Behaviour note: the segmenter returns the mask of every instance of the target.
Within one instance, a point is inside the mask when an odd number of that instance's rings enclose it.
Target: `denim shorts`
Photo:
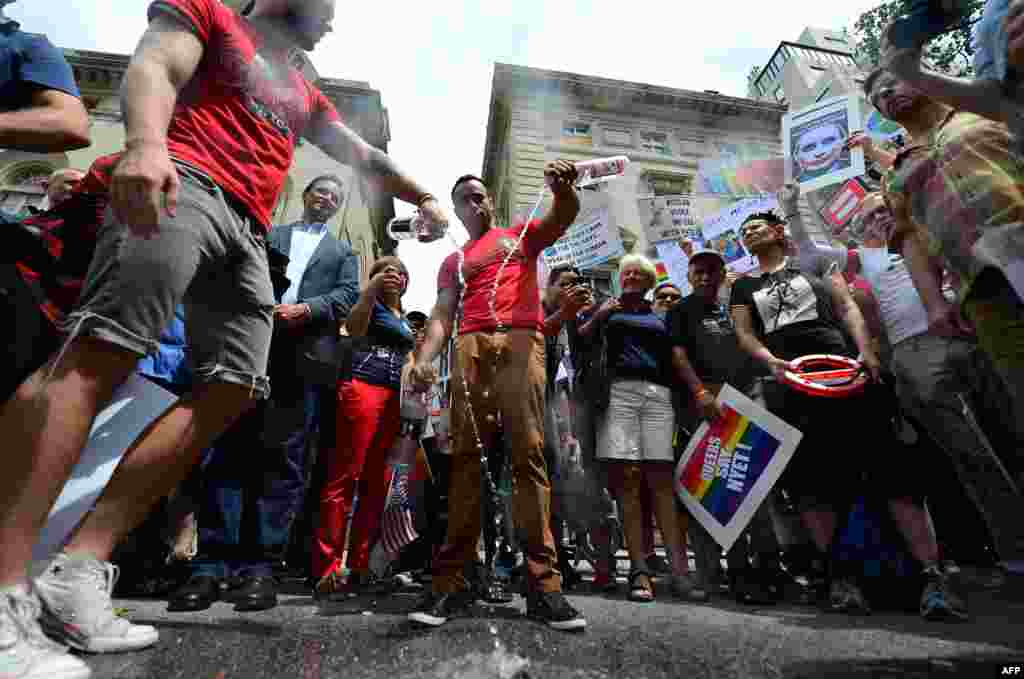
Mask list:
[[[265,398],[270,394],[267,369],[273,325],[272,310],[275,303],[264,237],[253,231],[259,227],[240,209],[235,208],[221,188],[205,174],[190,166],[176,162],[180,182],[176,215],[172,218],[162,211],[159,231],[150,238],[135,237],[125,225],[118,223],[109,207],[76,311],[68,316],[63,329],[72,341],[79,334],[91,336],[143,356],[156,353],[160,335],[173,319],[176,306],[184,301],[188,357],[197,382],[226,382],[247,386],[254,397]]]

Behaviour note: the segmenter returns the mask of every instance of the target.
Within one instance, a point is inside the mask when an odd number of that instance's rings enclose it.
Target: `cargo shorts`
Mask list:
[[[63,327],[68,343],[79,335],[91,336],[143,356],[156,352],[159,338],[173,318],[176,306],[184,301],[187,354],[197,382],[228,382],[248,387],[253,398],[268,398],[270,389],[267,373],[275,300],[269,271],[266,241],[256,230],[262,228],[206,174],[191,166],[175,161],[180,181],[176,213],[172,218],[162,211],[158,233],[149,238],[135,237],[126,226],[118,222],[108,207],[76,311],[69,315]]]

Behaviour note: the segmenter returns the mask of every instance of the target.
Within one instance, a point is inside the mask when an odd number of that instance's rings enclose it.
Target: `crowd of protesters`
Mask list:
[[[447,223],[436,198],[344,125],[331,103],[288,63],[291,49],[311,50],[332,26],[333,1],[255,0],[239,15],[215,0],[158,0],[124,78],[125,149],[82,170],[64,169],[50,177],[46,210],[2,219],[12,236],[2,270],[8,351],[2,374],[0,433],[8,452],[0,493],[0,668],[14,678],[89,677],[89,668],[66,649],[100,653],[142,649],[158,642],[158,630],[115,614],[111,597],[162,574],[170,611],[200,611],[223,599],[242,612],[275,607],[284,576],[294,574],[320,603],[418,585],[426,591],[408,618],[437,627],[481,600],[509,601],[520,592],[529,618],[559,630],[580,630],[588,624],[564,591],[619,592],[619,547],[629,555],[623,595],[641,605],[663,595],[701,603],[727,592],[742,604],[816,603],[834,612],[864,614],[899,597],[879,587],[879,566],[928,621],[969,618],[951,557],[968,562],[987,546],[1009,574],[1024,574],[1024,529],[1018,519],[1024,475],[1024,193],[1019,158],[1022,3],[988,2],[978,33],[978,80],[950,79],[921,67],[920,50],[882,45],[882,63],[863,85],[870,103],[910,134],[904,149],[888,153],[857,133],[850,138],[884,174],[881,190],[867,197],[850,230],[850,247],[828,248],[810,239],[796,184],[778,194],[779,210],[747,216],[739,234],[758,267],[738,277],[715,250],[689,250],[688,280],[660,284],[652,261],[633,253],[619,261],[614,297],[600,297],[582,270],[562,265],[539,281],[538,258],[578,217],[577,166],[561,159],[544,167],[553,200],[547,213],[530,223],[499,225],[489,187],[473,174],[456,179],[450,197],[470,240],[443,262],[430,316],[402,307],[411,276],[399,257],[381,257],[362,280],[353,250],[328,229],[345,196],[344,180],[327,173],[305,187],[301,221],[273,226],[269,215],[302,137],[440,226]],[[795,454],[727,555],[676,495],[674,468],[699,424],[724,417],[720,393],[727,384],[804,433]],[[133,442],[99,499],[53,558],[30,569],[33,545],[85,445],[95,416],[134,372],[180,397]],[[88,145],[87,117],[69,68],[52,45],[5,20],[0,37],[20,66],[9,70],[7,110],[0,114],[0,147],[33,151],[63,151]],[[796,359],[816,353],[856,359],[868,380],[864,392],[841,399],[813,397],[785,385]],[[965,549],[955,526],[988,536]],[[417,450],[406,465],[393,462],[406,442]]]

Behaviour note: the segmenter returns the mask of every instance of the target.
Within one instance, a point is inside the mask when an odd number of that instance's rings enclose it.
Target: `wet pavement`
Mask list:
[[[439,629],[422,629],[407,622],[404,615],[420,596],[413,592],[376,597],[364,596],[321,609],[305,594],[284,595],[277,609],[256,613],[237,613],[223,601],[200,613],[167,613],[165,602],[153,600],[118,600],[133,620],[157,625],[162,635],[158,646],[140,653],[88,657],[96,679],[141,678],[257,679],[266,677],[403,679],[407,677],[528,679],[706,677],[825,679],[923,678],[1021,676],[1000,674],[1003,663],[1024,663],[1024,587],[990,582],[988,574],[964,574],[973,619],[965,623],[928,623],[913,615],[877,612],[869,617],[854,618],[791,605],[758,608],[744,607],[720,596],[706,604],[683,603],[664,595],[651,605],[626,602],[624,583],[617,594],[588,593],[584,584],[569,599],[588,617],[585,633],[556,632],[525,618],[522,598],[506,606],[476,605],[472,618],[455,618]]]

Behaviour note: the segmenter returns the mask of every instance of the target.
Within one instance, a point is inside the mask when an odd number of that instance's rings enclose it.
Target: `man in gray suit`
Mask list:
[[[219,440],[207,457],[201,471],[203,490],[198,520],[200,528],[199,552],[192,564],[192,578],[169,599],[169,611],[202,611],[221,597],[231,601],[239,611],[266,610],[278,603],[272,565],[284,556],[292,524],[302,509],[310,445],[323,420],[323,434],[333,430],[334,388],[306,370],[303,358],[321,336],[338,333],[338,321],[345,318],[359,296],[359,263],[350,246],[336,239],[326,225],[338,213],[344,194],[344,182],[335,175],[324,175],[313,180],[303,192],[304,210],[302,221],[273,227],[268,237],[269,249],[287,262],[284,281],[277,287],[269,370],[274,387],[269,402],[246,416]]]

